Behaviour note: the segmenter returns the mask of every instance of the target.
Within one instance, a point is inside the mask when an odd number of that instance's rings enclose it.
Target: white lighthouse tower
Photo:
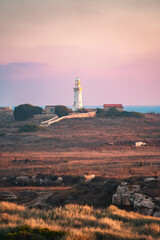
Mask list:
[[[77,77],[75,81],[74,92],[74,104],[72,108],[73,111],[77,111],[79,109],[83,108],[82,101],[82,90],[80,82],[80,79]]]

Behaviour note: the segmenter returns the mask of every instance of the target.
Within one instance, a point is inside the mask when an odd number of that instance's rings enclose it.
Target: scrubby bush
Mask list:
[[[55,114],[59,117],[61,117],[69,114],[69,109],[65,106],[61,105],[57,105],[56,107],[55,105]]]
[[[96,111],[96,115],[100,117],[105,117],[105,113],[106,114],[104,110],[104,109],[97,108]]]
[[[31,124],[26,124],[19,129],[18,131],[19,133],[24,132],[34,132],[44,129],[43,127],[35,124],[29,123]]]
[[[98,115],[96,116],[103,117],[128,117],[141,118],[145,116],[141,113],[137,112],[119,111],[115,108],[110,108],[110,109],[106,111],[103,109],[99,109],[98,107],[96,114]]]
[[[20,105],[16,107],[15,106],[14,113],[13,112],[15,120],[25,120],[29,118],[34,116],[36,114],[41,114],[42,112],[42,108],[37,106],[34,106],[30,104],[24,104]]]
[[[1,240],[61,240],[66,234],[66,232],[62,231],[56,231],[50,230],[46,228],[34,228],[32,229],[31,227],[24,225],[26,226],[18,227],[20,228],[15,228],[15,230],[9,233],[5,234],[1,234],[0,237]]]
[[[88,110],[84,108],[81,108],[80,110],[79,108],[77,112],[80,113],[88,113]]]

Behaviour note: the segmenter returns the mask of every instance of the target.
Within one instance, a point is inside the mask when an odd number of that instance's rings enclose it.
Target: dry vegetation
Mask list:
[[[125,177],[138,176],[160,175],[160,114],[146,114],[145,118],[140,119],[132,118],[98,118],[76,119],[65,120],[50,126],[43,131],[32,133],[18,133],[18,129],[26,123],[19,122],[7,123],[3,125],[0,131],[1,135],[0,140],[0,172],[1,176],[12,175],[53,174],[61,175],[64,174],[77,176],[85,172],[93,173],[97,176],[123,178]],[[137,141],[145,141],[147,145],[137,149],[133,144]]]
[[[69,240],[73,239],[82,240],[86,239],[90,240],[101,239],[128,239],[139,240],[137,239],[146,240],[144,239],[156,240],[160,239],[160,219],[153,217],[143,216],[137,213],[130,212],[130,213],[123,210],[119,210],[116,206],[111,206],[107,209],[96,209],[96,210],[92,207],[87,206],[71,205],[66,205],[63,207],[55,208],[52,210],[46,211],[34,209],[30,210],[27,209],[23,206],[19,206],[12,203],[2,202],[0,204],[0,225],[1,223],[0,232],[5,233],[11,232],[18,226],[28,225],[32,228],[40,227],[41,228],[49,228],[50,230],[67,232],[64,238]],[[6,239],[12,239],[11,237]]]
[[[136,119],[134,118],[100,118],[72,119],[59,122],[52,125],[42,131],[30,133],[19,133],[18,129],[28,122],[22,122],[0,123],[0,178],[5,177],[12,178],[12,176],[30,176],[34,175],[63,176],[65,181],[59,187],[55,185],[37,186],[32,185],[22,186],[10,186],[1,181],[0,191],[11,191],[18,196],[19,202],[27,205],[29,203],[33,205],[41,199],[43,203],[48,204],[52,209],[48,210],[28,209],[23,206],[19,206],[12,203],[0,202],[0,229],[1,233],[7,233],[12,231],[18,231],[22,232],[22,230],[17,230],[16,226],[28,225],[33,230],[23,230],[34,234],[42,230],[34,230],[35,227],[45,228],[62,233],[62,238],[69,240],[121,239],[122,240],[136,239],[147,240],[160,239],[160,219],[151,217],[143,216],[136,213],[129,213],[112,206],[106,209],[107,200],[107,196],[111,197],[112,193],[107,184],[114,187],[113,192],[117,186],[114,181],[122,181],[118,179],[130,178],[139,179],[145,176],[160,176],[160,114],[146,114],[145,118]],[[70,185],[64,176],[74,179],[87,172],[96,175],[96,179],[101,178],[101,182],[94,182],[87,186],[79,184]],[[80,205],[72,204],[57,207],[60,199],[65,203],[68,196],[73,198]],[[148,144],[143,147],[137,148],[133,145],[137,141],[144,141]],[[24,238],[11,238],[11,234],[9,238],[3,238],[10,240],[21,240]],[[33,239],[42,240],[46,240],[45,236],[40,238],[33,236]],[[87,203],[94,206],[80,206],[85,203],[87,195]],[[109,189],[102,196],[101,194],[103,188]],[[99,208],[101,203],[105,203],[102,209]],[[158,189],[153,193],[157,196]]]

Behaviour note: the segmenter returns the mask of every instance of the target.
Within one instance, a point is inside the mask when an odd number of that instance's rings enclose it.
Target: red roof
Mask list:
[[[118,107],[122,108],[123,107],[122,104],[104,104],[103,107]]]

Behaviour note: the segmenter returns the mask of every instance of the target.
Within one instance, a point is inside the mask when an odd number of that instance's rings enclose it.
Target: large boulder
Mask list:
[[[133,205],[134,200],[133,199],[133,193],[141,191],[140,190],[140,185],[129,185],[125,182],[122,182],[121,185],[118,186],[117,191],[113,196],[112,199],[112,203],[115,205],[121,205],[128,206]]]
[[[152,200],[152,198],[147,196],[140,193],[134,193],[134,209],[138,212],[145,215],[151,215],[153,212],[153,208],[154,210],[155,205]]]
[[[112,202],[114,205],[123,206],[131,206],[135,209],[134,210],[142,214],[147,215],[152,215],[154,211],[156,208],[155,204],[152,199],[152,198],[148,196],[141,193],[140,192],[140,185],[129,185],[124,182],[122,182],[121,185],[119,185],[116,192],[113,196],[112,198]],[[148,177],[147,182],[154,181],[154,180],[149,178]]]

